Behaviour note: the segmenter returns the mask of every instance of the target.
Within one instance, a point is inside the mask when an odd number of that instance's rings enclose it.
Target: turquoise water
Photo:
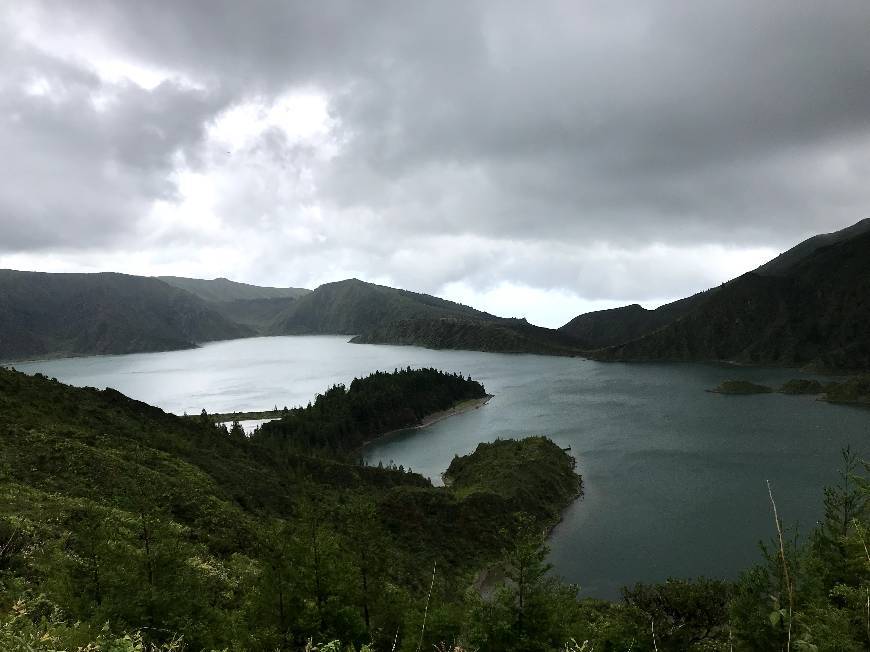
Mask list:
[[[782,519],[807,531],[822,514],[822,487],[835,481],[841,447],[847,444],[866,455],[870,432],[870,411],[821,403],[810,398],[775,395],[728,397],[704,392],[724,379],[736,377],[773,385],[801,374],[777,369],[738,369],[689,364],[604,364],[580,359],[428,350],[419,348],[348,344],[345,337],[303,337],[253,338],[217,343],[188,351],[69,359],[14,365],[25,372],[38,371],[75,385],[109,386],[175,413],[222,412],[302,405],[330,385],[375,371],[407,366],[429,366],[466,373],[483,382],[495,397],[484,407],[437,423],[428,428],[399,433],[367,450],[370,463],[394,461],[438,481],[454,454],[470,453],[480,441],[544,433],[573,452],[584,480],[585,495],[568,509],[551,537],[551,560],[560,576],[581,586],[581,595],[610,598],[626,583],[692,576],[731,577],[759,559],[756,543],[774,534],[765,481],[771,480]]]

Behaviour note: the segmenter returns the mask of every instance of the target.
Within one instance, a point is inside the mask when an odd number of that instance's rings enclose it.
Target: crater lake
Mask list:
[[[870,431],[870,410],[822,403],[809,397],[779,395],[725,396],[705,392],[727,378],[739,378],[774,386],[794,377],[809,377],[796,370],[728,367],[697,364],[635,364],[601,363],[578,358],[430,350],[413,347],[348,344],[346,336],[295,336],[245,339],[211,343],[197,349],[159,353],[60,359],[9,365],[28,373],[40,372],[76,386],[110,387],[174,413],[249,411],[303,405],[330,386],[376,371],[407,367],[430,367],[469,374],[495,396],[487,405],[419,429],[398,432],[369,446],[364,453],[368,464],[394,463],[429,477],[437,484],[453,456],[472,452],[479,442],[541,434],[572,451],[584,482],[584,495],[569,508],[551,536],[551,561],[560,577],[580,585],[582,597],[616,598],[625,583],[701,576],[731,578],[760,560],[757,542],[773,538],[775,531],[765,481],[770,480],[783,522],[807,534],[822,514],[823,486],[837,482],[841,448],[847,445],[866,456]]]

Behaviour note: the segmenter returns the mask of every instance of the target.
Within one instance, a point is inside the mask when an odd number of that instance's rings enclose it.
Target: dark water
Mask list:
[[[131,396],[176,412],[251,410],[302,404],[331,384],[382,369],[406,366],[429,366],[466,373],[483,382],[495,398],[485,407],[442,421],[426,429],[401,433],[369,449],[371,463],[394,461],[438,481],[454,454],[470,453],[480,441],[544,433],[574,454],[585,483],[585,496],[570,507],[553,534],[551,559],[559,575],[580,585],[583,596],[615,597],[623,584],[691,576],[732,577],[759,558],[756,543],[774,534],[765,480],[771,480],[782,519],[807,531],[822,514],[822,488],[836,480],[840,448],[848,444],[861,453],[869,452],[870,411],[821,403],[810,398],[773,395],[730,397],[703,392],[725,379],[736,377],[773,385],[800,374],[791,370],[739,369],[684,364],[603,364],[579,359],[439,351],[415,348],[347,344],[344,337],[289,337],[242,340],[213,344],[194,351],[86,358],[16,365],[21,371],[39,371],[77,385],[112,386]]]

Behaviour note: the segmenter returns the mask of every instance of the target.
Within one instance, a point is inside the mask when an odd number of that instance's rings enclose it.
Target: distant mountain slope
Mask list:
[[[662,306],[654,310],[648,310],[636,304],[608,310],[592,312],[580,315],[561,327],[558,331],[576,338],[591,348],[609,347],[626,343],[665,327],[684,317],[738,280],[736,279],[717,287]],[[870,219],[865,219],[849,227],[833,233],[818,235],[804,241],[756,269],[754,273],[760,276],[786,276],[789,270],[821,248],[849,240],[870,232]]]
[[[576,317],[558,329],[560,333],[576,338],[589,348],[597,348],[624,343],[660,328],[687,314],[711,294],[719,289],[715,288],[662,306],[653,310],[648,310],[637,304],[587,313]]]
[[[0,361],[60,355],[112,354],[189,348],[200,342],[241,337],[252,334],[250,329],[231,322],[214,311],[199,298],[156,279],[112,273],[88,274],[54,274],[0,270]]]
[[[748,273],[719,288],[685,316],[660,329],[632,341],[598,351],[594,357],[615,360],[711,360],[855,370],[870,369],[870,231],[814,248],[802,258],[793,260],[773,274]]]
[[[870,232],[870,218],[866,218],[847,228],[832,233],[816,235],[802,242],[756,269],[755,272],[761,275],[782,275],[795,265],[819,249],[828,246],[854,238]]]
[[[323,285],[296,301],[277,317],[271,328],[272,334],[300,334],[323,333],[357,335],[378,327],[404,320],[424,318],[459,317],[477,320],[498,320],[494,316],[463,305],[427,295],[364,282],[356,278]]]
[[[501,318],[463,305],[428,295],[387,287],[351,279],[321,286],[308,295],[299,299],[274,321],[270,333],[276,334],[326,333],[356,335],[352,343],[369,343],[416,345],[428,348],[474,350],[501,352],[523,352],[569,354],[578,352],[579,346],[573,337],[529,324],[523,320]]]
[[[269,334],[272,324],[278,315],[282,314],[296,300],[292,298],[264,298],[260,299],[241,299],[229,301],[215,302],[210,304],[211,308],[232,322],[251,328],[258,334],[262,335]]]
[[[290,287],[284,288],[258,286],[232,281],[225,278],[218,278],[210,280],[169,276],[160,276],[159,279],[170,285],[187,291],[207,301],[214,302],[221,302],[243,300],[288,298],[294,299],[308,294],[311,290]]]
[[[556,355],[581,354],[581,345],[572,338],[564,336],[553,330],[535,326],[521,320],[480,321],[449,317],[443,318],[404,320],[379,326],[351,339],[353,343],[414,345],[435,349],[452,349],[507,353],[532,353]]]
[[[189,292],[210,303],[212,308],[227,319],[253,331],[258,334],[266,334],[275,318],[287,309],[296,299],[311,293],[308,289],[287,287],[283,288],[258,286],[236,282],[223,278],[209,280],[169,276],[157,277],[170,285]]]

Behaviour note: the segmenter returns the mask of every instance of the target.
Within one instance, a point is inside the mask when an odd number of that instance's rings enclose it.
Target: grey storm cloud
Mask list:
[[[177,157],[200,141],[205,119],[222,103],[214,94],[183,88],[172,82],[164,82],[149,92],[131,83],[108,85],[83,67],[42,53],[7,47],[0,55],[5,62],[0,73],[0,151],[7,153],[0,161],[0,250],[40,249],[45,247],[78,248],[111,242],[118,236],[135,231],[136,221],[155,199],[171,199],[176,193],[170,178]]]
[[[5,49],[0,91],[0,147],[15,154],[0,161],[0,249],[20,250],[128,236],[155,199],[171,199],[177,190],[172,175],[180,157],[192,169],[203,164],[205,129],[225,108],[254,99],[266,102],[294,89],[313,89],[326,96],[338,151],[326,160],[270,131],[249,153],[294,177],[315,179],[302,197],[341,222],[365,214],[376,233],[358,237],[356,259],[333,233],[308,243],[309,250],[348,259],[348,266],[380,266],[425,290],[466,277],[484,284],[481,260],[499,262],[499,243],[537,243],[502,267],[515,280],[546,287],[545,270],[563,274],[572,267],[570,255],[560,250],[558,262],[529,258],[552,243],[582,247],[595,242],[626,250],[654,243],[783,248],[809,233],[836,229],[868,215],[870,195],[870,4],[863,0],[816,3],[773,0],[766,2],[398,2],[172,1],[35,3],[28,17],[48,35],[61,35],[172,74],[153,90],[101,80],[84,66],[43,53],[32,42]],[[468,237],[490,245],[435,269],[428,284],[403,255],[425,236]],[[268,229],[295,218],[293,209],[268,208],[275,200],[265,188],[232,196],[225,220],[239,228],[253,219]],[[51,81],[49,95],[29,95],[21,90],[34,71]],[[682,290],[671,269],[654,296]],[[99,109],[91,99],[102,91],[114,99]],[[582,293],[582,279],[561,282]],[[605,287],[636,287],[610,278]]]

